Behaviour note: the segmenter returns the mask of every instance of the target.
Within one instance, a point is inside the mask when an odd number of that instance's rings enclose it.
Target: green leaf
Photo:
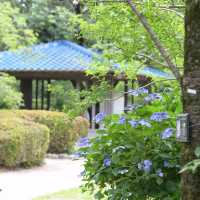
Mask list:
[[[199,159],[200,155],[200,147],[197,147],[195,150],[195,154]]]

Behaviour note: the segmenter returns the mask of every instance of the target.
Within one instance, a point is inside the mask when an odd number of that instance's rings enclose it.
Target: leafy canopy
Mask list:
[[[132,12],[128,4],[112,1],[112,3],[95,3],[91,1],[84,1],[88,9],[88,18],[79,17],[79,20],[83,37],[92,42],[93,42],[95,48],[102,49],[106,57],[118,63],[129,63],[133,66],[140,67],[144,65],[155,65],[159,67],[166,65],[158,50],[155,47],[151,39],[144,29],[136,16]],[[144,1],[138,2],[137,6],[139,10],[147,19],[151,26],[158,36],[161,42],[170,54],[174,62],[177,66],[181,67],[183,63],[183,39],[184,35],[183,26],[183,9],[168,8],[168,5],[182,4],[184,3],[181,1],[159,0],[149,1]]]
[[[17,8],[12,7],[10,3],[8,2],[2,2],[4,3],[0,3],[0,11],[1,9],[0,18],[0,50],[15,49],[19,47],[23,47],[32,44],[36,42],[36,38],[33,32],[28,26],[26,21],[26,17],[20,13],[19,9]]]

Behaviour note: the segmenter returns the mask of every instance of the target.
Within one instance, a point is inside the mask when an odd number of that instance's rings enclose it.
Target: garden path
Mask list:
[[[0,200],[32,200],[32,198],[43,195],[45,194],[78,187],[81,182],[80,172],[83,171],[83,160],[73,160],[69,158],[63,159],[51,159],[47,158],[49,159],[45,159],[45,163],[41,166],[28,169],[4,170],[0,169],[0,189],[3,191],[0,191]]]

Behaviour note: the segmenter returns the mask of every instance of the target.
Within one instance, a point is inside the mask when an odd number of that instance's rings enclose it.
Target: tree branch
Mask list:
[[[126,3],[126,0],[99,0],[93,1],[95,0],[89,1],[91,0],[87,1],[89,0],[85,1],[88,3],[95,3],[93,4],[100,3]],[[157,4],[154,6],[160,8],[175,9],[185,9],[185,5],[162,5]],[[144,3],[139,2],[135,2],[135,4],[140,5],[144,5]]]
[[[160,82],[175,81],[177,80],[175,79],[163,79],[165,80],[161,80],[153,81],[143,86],[137,88],[134,90],[140,90],[141,89],[146,88],[153,85],[154,84]],[[131,94],[132,92],[133,91],[130,91],[126,92],[121,92],[120,91],[119,96],[109,99],[105,99],[105,101],[114,101],[119,99],[125,95],[123,94]]]
[[[141,57],[146,58],[161,66],[166,67],[168,67],[167,64],[161,62],[157,60],[149,55],[144,54],[136,53],[136,57],[137,56]]]
[[[170,69],[178,81],[181,81],[181,75],[177,67],[172,61],[169,54],[161,43],[158,37],[149,24],[145,17],[137,10],[136,5],[131,1],[133,0],[127,0],[128,5],[130,6],[133,13],[137,16],[139,20],[142,24],[152,40],[167,64],[169,69]]]
[[[181,13],[176,11],[176,10],[169,8],[164,7],[160,7],[161,10],[165,10],[170,12],[174,12],[175,14],[183,19],[184,19],[184,15]]]

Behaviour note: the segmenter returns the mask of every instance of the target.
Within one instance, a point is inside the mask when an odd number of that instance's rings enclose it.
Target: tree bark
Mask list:
[[[183,145],[182,152],[182,165],[194,159],[195,158],[194,153],[195,148],[200,145],[200,0],[187,0],[186,3],[185,31],[186,32],[185,39],[185,61],[184,66],[183,89],[183,107],[185,112],[190,114],[191,127],[192,127],[191,131],[192,135],[191,139],[191,143]],[[190,171],[182,174],[182,180],[181,184],[182,194],[182,200],[200,200],[200,171],[193,175]],[[191,94],[188,89],[196,90],[196,94]]]

